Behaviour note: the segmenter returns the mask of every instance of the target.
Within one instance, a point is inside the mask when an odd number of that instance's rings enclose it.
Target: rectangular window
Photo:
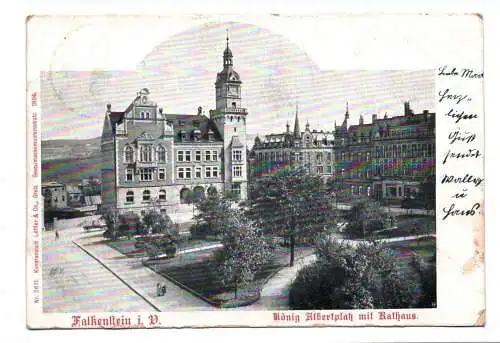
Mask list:
[[[332,167],[333,166],[329,165],[327,167],[327,173],[330,174],[332,173]]]
[[[324,169],[322,165],[318,165],[316,169],[317,169],[317,173],[318,173],[322,174],[324,171]]]
[[[232,155],[233,162],[234,161],[242,161],[242,151],[240,150],[233,150]]]
[[[233,183],[231,186],[231,190],[234,195],[240,196],[241,194],[241,184],[239,183]]]
[[[184,157],[186,162],[190,162],[191,160],[191,151],[184,151],[185,156]]]
[[[178,151],[177,154],[177,161],[179,162],[183,162],[184,160],[184,151]]]
[[[165,168],[159,168],[158,171],[158,180],[164,180],[166,179]]]
[[[153,177],[153,169],[151,168],[141,168],[140,171],[140,181],[152,181]]]
[[[217,161],[218,159],[218,152],[217,150],[213,150],[212,153],[212,161]]]
[[[242,166],[233,166],[233,177],[241,177],[242,175]]]
[[[202,167],[198,166],[196,167],[195,168],[195,178],[199,178],[198,179],[202,177]]]
[[[327,161],[331,161],[332,159],[332,154],[333,153],[329,152],[327,154]]]
[[[195,151],[195,161],[200,162],[201,160],[201,151]]]
[[[316,156],[317,161],[322,161],[323,157],[323,154],[321,153],[317,153]]]
[[[177,177],[180,179],[190,179],[191,177],[191,167],[178,167],[177,170]]]
[[[218,178],[219,172],[219,168],[217,166],[213,166],[215,167],[212,167],[212,177],[216,178],[217,176]]]
[[[205,169],[205,176],[206,178],[210,178],[211,177],[212,167],[208,166],[206,166]]]
[[[133,181],[133,169],[126,169],[126,181]]]
[[[207,150],[206,152],[205,150],[205,161],[210,161],[211,159],[211,151]]]

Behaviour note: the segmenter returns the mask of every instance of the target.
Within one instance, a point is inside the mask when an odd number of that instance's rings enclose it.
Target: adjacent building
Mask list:
[[[67,197],[66,186],[63,184],[55,182],[42,182],[42,193],[44,200],[44,210],[61,209],[68,207],[68,201]]]
[[[222,71],[217,74],[215,85],[215,109],[209,111],[210,116],[206,117],[199,106],[196,114],[176,114],[162,109],[155,101],[147,88],[141,89],[128,107],[123,111],[112,111],[111,104],[107,106],[101,139],[102,163],[102,199],[104,208],[115,208],[119,211],[131,211],[142,213],[153,206],[165,213],[170,214],[183,209],[194,197],[203,197],[210,193],[231,192],[243,200],[247,198],[247,172],[246,123],[248,112],[242,105],[242,80],[233,67],[233,56],[228,39],[223,55]]]
[[[374,197],[378,200],[399,201],[405,198],[414,198],[418,192],[420,185],[429,177],[435,177],[435,114],[425,110],[421,113],[414,113],[409,102],[404,102],[404,115],[388,118],[387,115],[379,119],[374,113],[370,124],[365,124],[363,116],[359,116],[359,124],[348,126],[349,112],[347,107],[344,120],[341,126],[335,126],[335,142],[336,169],[335,178],[339,193],[346,195]]]
[[[257,136],[253,146],[251,160],[251,177],[259,177],[277,170],[285,166],[301,166],[311,173],[315,173],[327,177],[333,175],[335,167],[334,152],[334,135],[333,131],[325,131],[311,130],[309,123],[306,124],[305,131],[301,131],[300,128],[298,108],[296,110],[294,128],[293,133],[288,122],[284,133],[266,135],[263,139]]]

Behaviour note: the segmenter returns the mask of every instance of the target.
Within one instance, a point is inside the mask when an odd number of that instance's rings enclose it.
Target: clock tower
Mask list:
[[[246,151],[246,125],[247,109],[241,107],[241,88],[242,82],[239,75],[233,68],[233,55],[229,45],[229,38],[226,36],[226,47],[223,54],[223,70],[217,74],[215,85],[216,93],[216,109],[210,111],[210,118],[215,124],[224,141],[224,178],[225,190],[229,191],[243,199],[247,199],[247,174]]]

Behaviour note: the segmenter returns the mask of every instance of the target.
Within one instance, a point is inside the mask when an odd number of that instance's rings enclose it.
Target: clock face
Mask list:
[[[237,87],[233,86],[229,86],[228,89],[228,95],[236,96],[238,95],[238,91]]]

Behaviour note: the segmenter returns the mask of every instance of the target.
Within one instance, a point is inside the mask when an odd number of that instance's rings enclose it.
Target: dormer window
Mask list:
[[[200,141],[201,137],[201,131],[197,129],[193,131],[193,137],[195,141]]]

